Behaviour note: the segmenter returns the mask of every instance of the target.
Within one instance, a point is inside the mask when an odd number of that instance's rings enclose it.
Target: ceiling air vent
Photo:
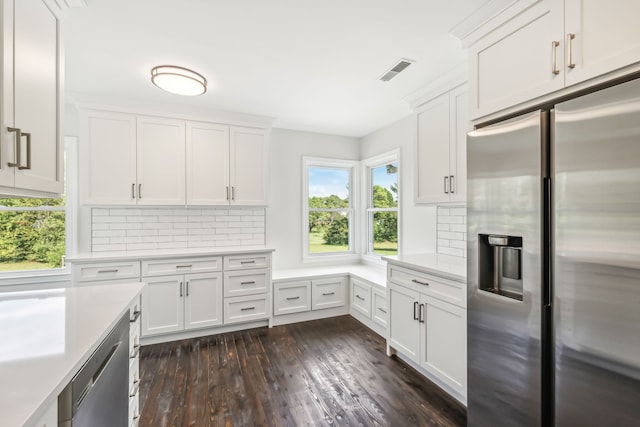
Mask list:
[[[396,63],[391,69],[378,79],[384,82],[389,81],[396,76],[414,62],[416,62],[412,60],[403,58]]]

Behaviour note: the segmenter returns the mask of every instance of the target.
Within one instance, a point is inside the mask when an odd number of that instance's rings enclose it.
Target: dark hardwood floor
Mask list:
[[[385,340],[348,315],[334,318],[270,328],[262,328],[142,347],[140,366],[141,374],[140,397],[141,411],[140,426],[170,427],[252,426],[464,426],[466,422],[465,408],[397,358],[385,356]]]

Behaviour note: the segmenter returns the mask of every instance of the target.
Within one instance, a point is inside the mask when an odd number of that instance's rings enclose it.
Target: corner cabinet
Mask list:
[[[471,77],[471,118],[476,119],[625,67],[640,62],[640,29],[636,18],[640,12],[640,3],[627,0],[615,0],[606,2],[577,0],[531,0],[523,2],[515,2],[498,16],[479,28],[474,36],[477,40],[469,44]]]
[[[18,195],[56,196],[63,192],[64,175],[61,124],[62,102],[62,68],[60,19],[61,12],[55,3],[44,0],[5,0],[0,2],[2,9],[2,57],[1,78],[2,88],[0,148],[0,193]]]
[[[466,289],[464,284],[438,277],[418,271],[389,264],[388,269],[389,322],[388,331],[389,354],[395,351],[399,352],[424,371],[429,377],[461,401],[466,401],[467,356],[466,351]]]
[[[179,120],[170,118],[138,116],[126,113],[88,109],[81,109],[80,178],[82,203],[91,205],[248,206],[266,206],[268,202],[268,168],[267,129],[229,126],[211,123]]]
[[[438,204],[452,202],[460,203],[466,201],[466,135],[469,129],[467,94],[467,88],[466,84],[457,87],[419,106],[416,111],[416,163],[415,204]]]

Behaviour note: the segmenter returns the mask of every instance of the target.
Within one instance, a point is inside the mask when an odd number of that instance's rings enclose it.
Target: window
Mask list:
[[[0,200],[0,272],[8,271],[48,269],[62,267],[65,253],[65,199],[35,199],[27,198],[23,199],[9,198]]]
[[[368,191],[367,204],[367,254],[385,256],[398,254],[398,174],[399,166],[397,153],[370,160],[365,162],[367,174]]]
[[[324,255],[349,254],[354,253],[353,236],[353,199],[353,179],[355,163],[347,161],[309,159],[305,159],[305,175],[304,220],[304,255]]]

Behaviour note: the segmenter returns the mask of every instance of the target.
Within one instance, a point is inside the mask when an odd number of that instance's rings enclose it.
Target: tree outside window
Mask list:
[[[62,267],[65,253],[65,197],[58,199],[0,199],[0,271],[32,270],[56,268]]]
[[[397,255],[398,251],[398,162],[394,161],[380,165],[369,167],[369,192],[367,213],[368,217],[368,253],[379,255]]]

